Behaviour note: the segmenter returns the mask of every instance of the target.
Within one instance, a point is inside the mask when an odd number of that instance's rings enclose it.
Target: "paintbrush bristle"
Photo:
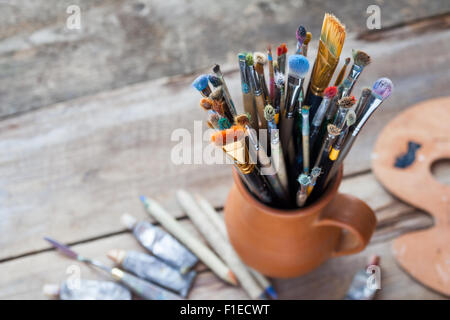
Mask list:
[[[341,130],[336,126],[332,124],[328,124],[327,129],[327,130],[330,135],[337,136],[340,134]]]
[[[269,104],[265,106],[264,111],[264,116],[266,120],[270,122],[274,120],[276,112],[275,108],[273,108],[273,106]]]
[[[362,51],[358,50],[353,53],[353,55],[354,63],[359,66],[364,67],[370,64],[371,60],[370,56],[366,53]]]
[[[332,14],[326,13],[324,17],[320,38],[321,40],[335,57],[339,57],[345,40],[346,35],[346,31],[345,27],[339,20],[339,19]]]
[[[298,181],[300,184],[305,186],[310,184],[311,182],[311,180],[309,176],[305,174],[302,174],[298,177]]]
[[[218,113],[218,114],[223,116],[224,114],[224,107],[222,102],[218,100],[213,100],[212,110]]]
[[[296,31],[296,38],[300,45],[305,41],[307,34],[306,30],[304,26],[300,25]]]
[[[356,121],[356,114],[354,110],[352,109],[350,110],[349,110],[346,116],[346,123],[348,127],[352,126]]]
[[[198,90],[199,91],[201,91],[205,89],[208,85],[208,75],[203,74],[199,76],[192,82],[192,86]]]
[[[329,99],[333,98],[337,93],[337,88],[336,86],[332,86],[327,88],[324,90],[324,97],[328,98]]]
[[[266,55],[264,53],[260,52],[254,52],[253,56],[255,64],[259,64],[263,65],[266,64],[267,60]]]
[[[379,78],[374,84],[372,88],[373,93],[377,95],[383,100],[389,97],[393,89],[393,84],[391,80],[387,78]]]
[[[238,59],[241,61],[245,61],[246,59],[247,52],[246,54],[246,52],[242,52],[238,54]]]
[[[222,100],[223,96],[223,87],[221,86],[219,86],[215,88],[209,96],[210,99],[218,101]]]
[[[245,133],[243,129],[239,126],[232,126],[232,127],[228,129],[215,132],[211,137],[211,142],[215,144],[217,146],[221,146],[238,141],[244,137]]]
[[[244,127],[250,124],[250,120],[248,115],[246,114],[240,114],[242,115],[237,115],[235,118],[235,122],[236,124],[241,126]]]
[[[221,65],[215,64],[212,69],[214,73],[221,73],[220,66]]]
[[[283,73],[279,72],[276,72],[275,75],[275,83],[277,87],[281,87],[284,86],[285,81],[285,77]]]
[[[337,102],[339,107],[344,108],[350,108],[354,105],[356,101],[354,96],[349,96],[351,97],[344,97],[342,98]]]
[[[251,53],[247,53],[245,60],[246,58],[246,64],[249,66],[253,66],[254,63],[253,56]]]
[[[208,113],[208,121],[214,126],[212,127],[217,127],[219,126],[218,122],[219,122],[220,117],[218,113],[212,110],[209,110]]]
[[[200,105],[203,109],[207,111],[212,109],[213,103],[213,101],[209,98],[202,98],[200,101]]]
[[[289,73],[301,78],[305,77],[309,69],[309,62],[307,58],[302,55],[294,54],[296,55],[290,55],[288,59],[289,71]]]
[[[348,66],[351,60],[350,56],[349,58],[348,56],[345,60],[344,64],[346,65],[344,66]]]
[[[366,97],[370,96],[370,95],[372,92],[373,91],[369,88],[365,88],[362,90],[361,97],[367,98]]]
[[[308,45],[311,40],[312,36],[311,32],[307,32],[306,37],[304,43],[306,45]]]

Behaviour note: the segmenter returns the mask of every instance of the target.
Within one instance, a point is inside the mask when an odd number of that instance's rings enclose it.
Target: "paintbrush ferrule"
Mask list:
[[[364,68],[363,66],[358,66],[360,65],[353,64],[353,65],[346,79],[346,80],[348,80],[343,82],[344,87],[341,96],[342,97],[350,96],[351,93],[360,75]]]
[[[365,110],[367,110],[362,114],[361,118],[355,126],[354,131],[353,129],[352,135],[356,136],[363,127],[367,121],[374,112],[381,104],[384,101],[380,98],[376,94],[372,93],[367,102]]]

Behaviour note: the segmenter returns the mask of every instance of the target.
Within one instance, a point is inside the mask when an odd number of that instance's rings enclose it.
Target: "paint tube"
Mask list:
[[[44,286],[43,291],[45,295],[63,300],[132,300],[131,292],[123,286],[117,283],[110,281],[82,280],[77,281],[65,281],[60,286],[56,284],[48,284]]]
[[[366,269],[363,269],[356,273],[353,279],[349,289],[345,297],[345,300],[370,300],[374,299],[376,292],[379,288],[379,283],[376,283],[381,280],[376,278],[380,276],[379,273],[379,256],[373,256],[369,258],[369,262]],[[375,269],[375,273],[373,272]]]
[[[177,240],[171,235],[162,229],[146,221],[137,222],[135,218],[129,215],[124,215],[121,220],[128,228],[132,230],[135,237],[141,244],[155,256],[178,270],[183,274],[187,273],[198,261],[198,258]]]
[[[132,273],[143,279],[147,280],[171,290],[175,291],[184,297],[186,297],[196,276],[196,271],[191,271],[183,275],[176,269],[153,256],[143,253],[134,251],[114,250],[108,251],[108,257],[115,262],[120,265],[123,269]]]

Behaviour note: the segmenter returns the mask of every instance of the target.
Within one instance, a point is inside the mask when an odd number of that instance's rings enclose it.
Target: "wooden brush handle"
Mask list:
[[[257,131],[258,131],[259,128],[258,123],[258,118],[254,104],[253,94],[249,93],[243,93],[243,99],[244,111],[249,114],[250,114],[250,123],[251,127]]]
[[[264,116],[264,112],[265,104],[263,95],[262,94],[258,96],[255,96],[255,99],[256,109],[258,113],[260,124],[260,129],[267,129],[268,127],[267,121]]]

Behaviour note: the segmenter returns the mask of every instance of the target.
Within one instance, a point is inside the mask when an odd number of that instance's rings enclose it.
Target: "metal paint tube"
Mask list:
[[[153,256],[143,253],[134,251],[112,250],[107,254],[112,260],[122,266],[123,269],[133,273],[139,277],[179,293],[181,296],[186,297],[196,276],[196,271],[191,271],[183,275],[176,269]]]
[[[372,256],[366,269],[363,269],[356,273],[353,279],[349,289],[345,297],[345,300],[373,300],[375,296],[377,289],[376,287],[371,287],[367,284],[369,284],[369,278],[373,275],[369,267],[375,268],[377,267],[379,268],[380,259],[379,256]]]
[[[190,251],[171,235],[162,229],[146,221],[140,221],[135,224],[133,228],[133,233],[137,240],[148,250],[154,255],[168,264],[178,269],[181,273],[185,274],[198,262],[198,258]]]
[[[131,292],[123,286],[117,283],[110,281],[82,280],[74,284],[68,281],[63,282],[60,286],[56,284],[48,284],[44,286],[43,291],[45,295],[63,300],[132,300]]]

